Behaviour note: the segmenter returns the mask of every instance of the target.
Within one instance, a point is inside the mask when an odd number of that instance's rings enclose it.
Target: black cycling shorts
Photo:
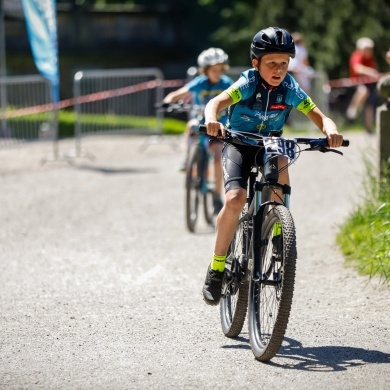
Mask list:
[[[256,165],[263,166],[264,152],[264,148],[242,145],[238,145],[227,143],[225,143],[223,148],[222,155],[224,182],[225,193],[230,190],[240,188],[247,189],[247,183],[252,166]]]

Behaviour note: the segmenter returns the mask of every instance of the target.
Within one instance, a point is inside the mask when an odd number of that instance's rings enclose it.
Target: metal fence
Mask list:
[[[56,140],[58,135],[57,119],[54,111],[41,108],[45,105],[52,103],[50,82],[41,76],[37,75],[29,75],[25,76],[12,76],[0,78],[0,113],[1,117],[0,130],[0,146],[18,144],[31,141],[44,140]]]
[[[160,111],[155,109],[155,103],[163,99],[164,91],[163,84],[163,74],[158,68],[135,68],[133,69],[80,71],[74,75],[75,124],[75,137],[78,150],[82,138],[89,135],[106,134],[121,134],[125,133],[136,134],[154,134],[162,132],[162,117]]]

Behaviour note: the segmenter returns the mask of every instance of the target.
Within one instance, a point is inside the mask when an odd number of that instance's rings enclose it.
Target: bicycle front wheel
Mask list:
[[[249,286],[248,269],[248,260],[246,246],[246,237],[248,233],[248,220],[244,220],[238,225],[233,239],[229,247],[226,262],[226,270],[223,282],[222,293],[222,297],[220,307],[221,324],[223,332],[227,337],[235,337],[239,335],[241,331],[245,321],[247,309]]]
[[[189,157],[186,172],[186,221],[187,227],[190,232],[194,232],[196,224],[198,219],[199,209],[199,204],[201,197],[201,181],[202,177],[201,164],[201,154],[199,148],[197,144],[193,144],[189,154]]]
[[[259,275],[252,274],[249,297],[249,337],[252,351],[256,359],[263,362],[272,359],[278,351],[283,341],[289,318],[292,302],[295,278],[297,253],[295,226],[290,212],[285,206],[276,206],[269,211],[263,222],[261,237],[252,237],[261,240],[260,269]]]

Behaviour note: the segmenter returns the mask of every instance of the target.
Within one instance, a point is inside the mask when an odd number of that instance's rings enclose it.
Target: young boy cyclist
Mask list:
[[[292,108],[296,108],[308,117],[326,136],[330,147],[340,147],[343,139],[334,122],[322,113],[308,95],[301,89],[295,80],[287,71],[290,59],[295,57],[295,45],[290,33],[283,29],[275,27],[270,27],[260,31],[254,36],[250,49],[250,56],[253,68],[243,72],[238,80],[233,85],[210,101],[205,108],[205,122],[209,136],[225,135],[224,124],[218,120],[218,112],[230,106],[227,129],[259,134],[267,136],[272,131],[281,131]],[[217,305],[221,297],[221,289],[227,251],[237,227],[239,216],[245,204],[247,196],[246,189],[251,166],[256,162],[262,166],[263,156],[255,147],[233,145],[225,143],[222,154],[225,192],[225,203],[217,218],[214,252],[211,263],[208,267],[204,286],[202,290],[204,301],[211,305]],[[289,184],[288,169],[280,171],[279,180],[281,184]],[[278,166],[287,166],[288,162],[286,156],[279,156]]]
[[[191,136],[197,132],[199,124],[204,123],[204,119],[199,120],[199,111],[195,106],[205,106],[210,100],[218,95],[232,84],[233,80],[225,74],[228,69],[228,56],[221,48],[209,48],[201,53],[198,57],[198,71],[199,75],[187,83],[179,89],[170,93],[164,98],[163,103],[168,104],[176,102],[183,98],[190,93],[192,96],[192,103],[195,107],[190,114],[190,119],[187,124],[185,137],[186,147],[186,157],[181,170],[185,170],[191,142]],[[223,181],[221,156],[223,144],[219,141],[212,141],[208,146],[214,157],[215,186],[214,195],[214,209],[217,214],[223,206],[221,195]],[[226,124],[227,118],[227,114],[223,115],[219,115],[218,119],[222,124]],[[201,116],[203,119],[203,111]]]

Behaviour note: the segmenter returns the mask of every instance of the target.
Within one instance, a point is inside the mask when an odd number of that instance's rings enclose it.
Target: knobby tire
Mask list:
[[[196,224],[198,219],[199,209],[199,203],[201,194],[200,191],[201,179],[201,175],[199,171],[200,151],[198,145],[194,144],[190,150],[186,172],[186,221],[187,227],[190,232],[194,232]]]
[[[214,225],[214,219],[215,215],[214,210],[214,199],[212,183],[210,179],[212,175],[210,175],[212,159],[209,155],[209,151],[203,148],[202,149],[201,153],[202,157],[202,170],[203,174],[202,179],[202,186],[204,187],[202,192],[203,198],[203,206],[204,216],[205,220],[208,225]]]
[[[253,237],[253,239],[260,239],[262,244],[261,249],[261,263],[260,277],[272,283],[276,281],[273,285],[267,285],[263,282],[254,280],[258,275],[251,275],[248,310],[249,336],[252,351],[256,359],[263,362],[268,361],[274,357],[282,344],[289,319],[294,289],[297,255],[295,226],[290,212],[285,206],[276,206],[269,211],[264,220],[262,230],[261,237]],[[281,225],[281,238],[273,240],[274,226],[279,221]]]
[[[241,331],[245,321],[247,311],[249,287],[248,267],[246,255],[246,234],[248,234],[248,220],[244,220],[238,225],[233,239],[229,247],[226,262],[226,270],[223,285],[223,296],[220,303],[220,313],[222,330],[226,337],[237,337]]]

